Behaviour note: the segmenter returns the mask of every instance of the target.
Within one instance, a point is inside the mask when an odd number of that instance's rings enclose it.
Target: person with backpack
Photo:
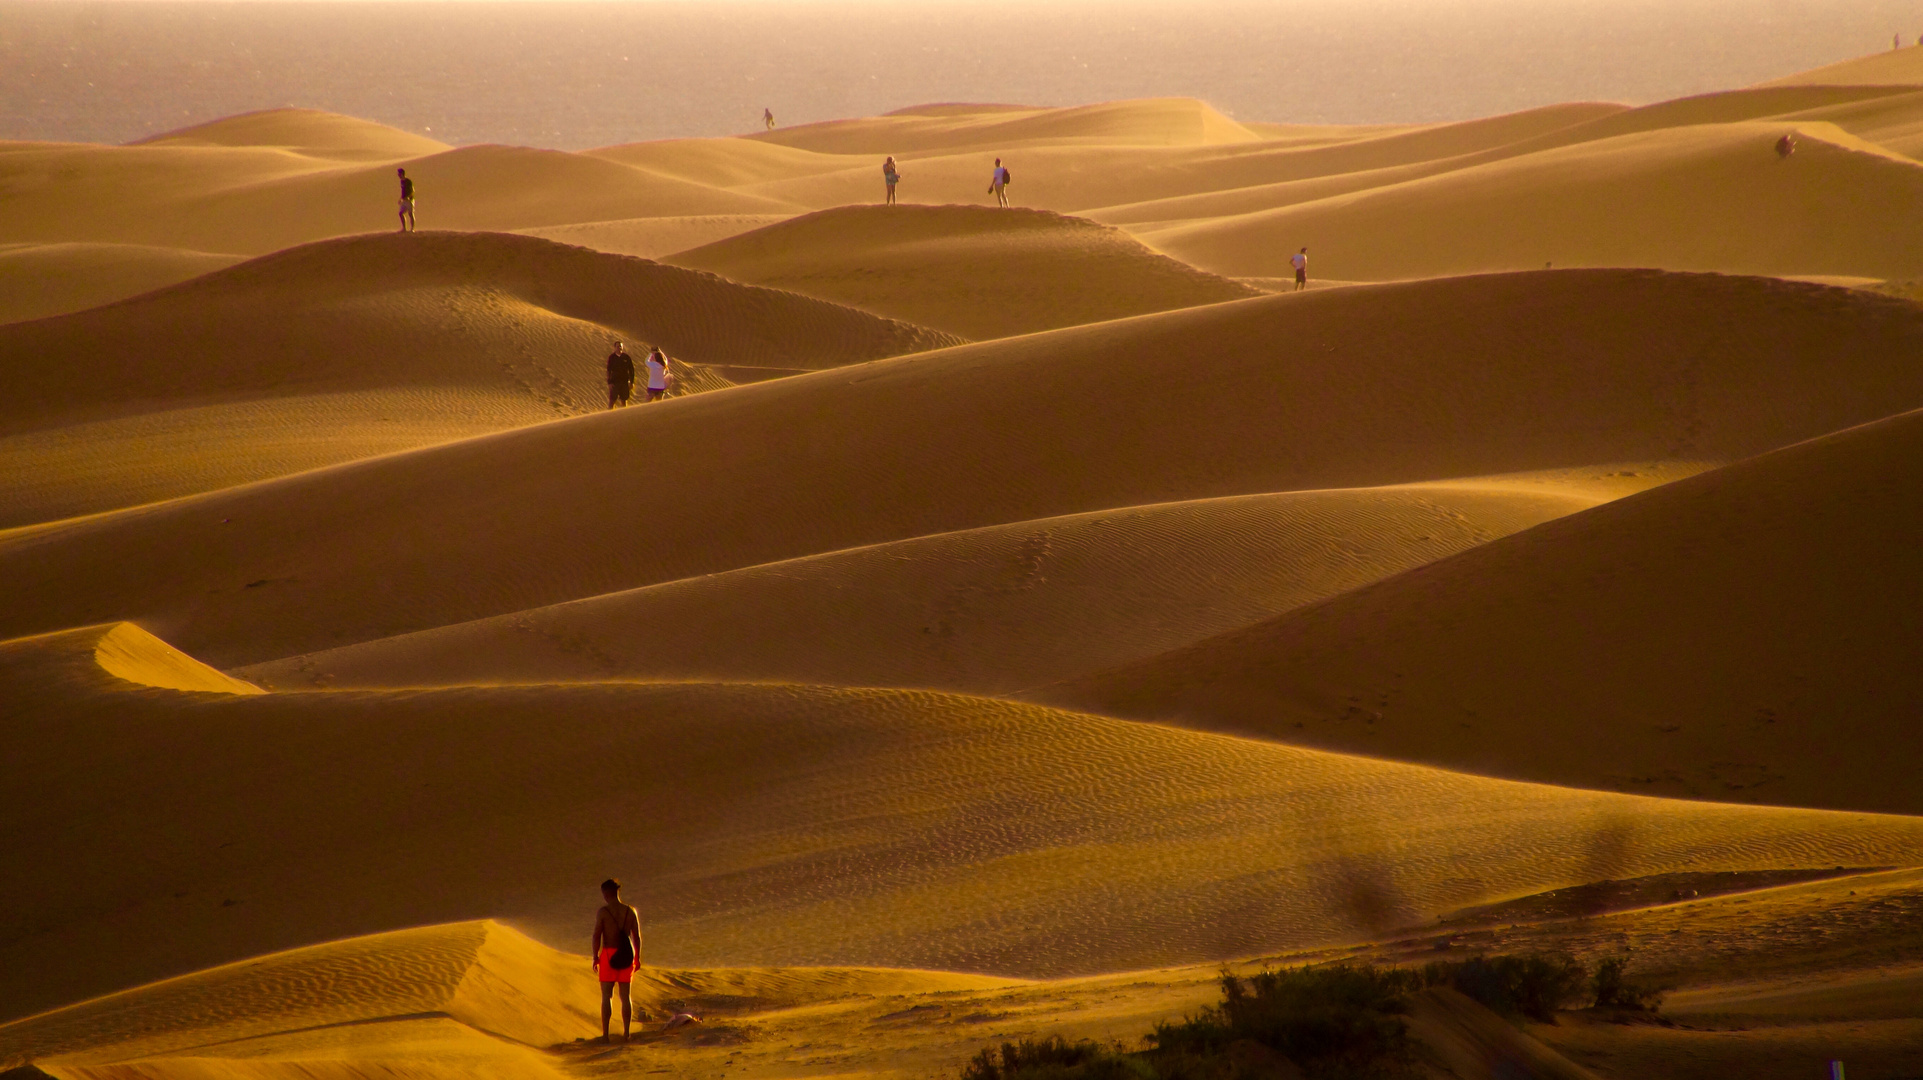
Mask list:
[[[900,178],[894,158],[890,155],[885,161],[882,168],[886,189],[886,205],[893,205],[896,201],[896,186]]]
[[[1000,207],[1007,207],[1009,203],[1004,190],[1011,181],[1011,175],[1009,170],[1003,166],[1001,158],[996,158],[994,170],[991,175],[991,185],[988,192],[995,196]]]
[[[659,400],[665,396],[673,382],[669,359],[659,347],[654,346],[645,363],[648,375],[647,384],[647,402],[651,403]]]
[[[626,353],[624,343],[616,341],[614,351],[607,359],[607,379],[609,395],[608,409],[626,405],[630,402],[636,371],[631,356]]]
[[[630,985],[641,954],[641,936],[637,910],[620,900],[620,883],[611,877],[600,885],[605,904],[597,913],[592,944],[593,964],[601,985],[602,1042],[609,1042],[612,1007],[612,991],[619,986],[625,1042],[630,1038],[633,1013]]]

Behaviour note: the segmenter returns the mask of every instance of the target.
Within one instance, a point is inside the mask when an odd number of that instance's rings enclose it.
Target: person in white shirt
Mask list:
[[[1295,282],[1295,291],[1300,291],[1306,288],[1307,256],[1306,258],[1307,248],[1303,247],[1299,252],[1291,256],[1290,262],[1294,270]]]
[[[1010,180],[1009,170],[1004,167],[1000,158],[996,158],[994,170],[991,175],[991,185],[988,192],[995,196],[999,206],[1005,207],[1009,205],[1005,190]]]
[[[651,351],[645,363],[648,375],[647,380],[647,401],[651,403],[664,397],[673,382],[673,377],[670,371],[670,361],[657,345]]]

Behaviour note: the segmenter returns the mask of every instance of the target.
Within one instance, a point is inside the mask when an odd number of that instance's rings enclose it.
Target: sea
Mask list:
[[[1235,118],[1286,123],[1400,123],[1463,119],[1578,99],[1642,103],[1741,86],[1890,47],[1894,35],[1912,47],[1923,33],[1923,0],[1122,0],[689,0],[334,2],[315,0],[0,0],[0,139],[119,143],[250,110],[293,104],[365,117],[454,144],[497,143],[564,149],[758,130],[764,108],[783,126],[946,102],[1065,105],[1154,96],[1196,96]]]

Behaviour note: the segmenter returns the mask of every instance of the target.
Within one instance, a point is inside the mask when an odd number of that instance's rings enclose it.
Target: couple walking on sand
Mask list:
[[[637,372],[631,356],[626,352],[624,343],[617,341],[607,360],[607,380],[609,392],[608,409],[629,404]],[[669,359],[658,346],[652,348],[645,362],[647,373],[647,402],[654,402],[665,396],[674,381]]]
[[[611,877],[600,884],[604,903],[597,913],[591,946],[592,962],[601,986],[602,1042],[610,1041],[613,992],[618,986],[625,1042],[631,1037],[632,1020],[635,1015],[631,994],[632,978],[639,965],[641,942],[638,911],[620,899],[621,884]],[[687,1013],[677,1013],[667,1022],[666,1029],[672,1030],[690,1023],[700,1023],[699,1019]]]

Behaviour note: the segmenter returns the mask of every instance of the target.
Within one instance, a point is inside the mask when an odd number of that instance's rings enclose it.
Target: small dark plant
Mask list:
[[[1427,983],[1449,985],[1502,1015],[1524,1017],[1546,1023],[1554,1023],[1557,1010],[1581,1000],[1589,983],[1582,965],[1565,953],[1477,957],[1457,963],[1433,963],[1424,970]]]
[[[1599,962],[1592,984],[1595,1005],[1599,1008],[1655,1012],[1659,1008],[1663,990],[1630,982],[1626,977],[1627,958],[1611,957]]]
[[[1155,1071],[1139,1059],[1093,1041],[1067,1042],[1058,1035],[1043,1039],[1002,1044],[998,1053],[991,1049],[983,1049],[963,1069],[962,1080],[1155,1080]]]
[[[1409,1011],[1409,995],[1422,985],[1414,972],[1360,965],[1337,966],[1262,972],[1245,980],[1226,974],[1222,977],[1223,1002],[1179,1024],[1159,1024],[1150,1039],[1161,1055],[1192,1059],[1219,1057],[1234,1043],[1250,1040],[1291,1060],[1312,1077],[1389,1077],[1405,1070],[1409,1054],[1408,1032],[1401,1016]]]

